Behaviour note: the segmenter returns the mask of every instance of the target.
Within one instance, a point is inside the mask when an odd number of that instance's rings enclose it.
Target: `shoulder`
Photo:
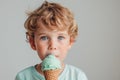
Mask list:
[[[31,73],[34,68],[34,66],[29,66],[31,67],[28,67],[24,69],[19,72],[18,73],[18,74]]]
[[[28,67],[18,72],[16,76],[16,80],[23,80],[26,76],[30,76],[33,72],[34,68],[35,67],[31,66],[29,67]]]
[[[72,65],[68,65],[67,63],[66,67],[69,71],[79,73],[84,73],[81,69]]]
[[[66,65],[66,68],[67,70],[70,74],[71,76],[71,74],[75,76],[76,78],[76,80],[79,80],[77,79],[82,80],[87,80],[86,74],[84,73],[82,69],[79,68],[72,65]]]
[[[70,69],[79,70],[81,70],[79,68],[72,65],[66,64],[66,67]]]

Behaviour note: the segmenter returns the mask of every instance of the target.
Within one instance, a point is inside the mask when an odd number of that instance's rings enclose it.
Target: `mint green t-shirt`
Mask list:
[[[87,80],[87,78],[84,72],[81,70],[71,65],[65,65],[65,69],[64,70],[60,75],[58,80]],[[15,80],[45,80],[44,76],[37,72],[37,69],[36,71],[35,66],[30,66],[32,67],[29,67],[19,72],[16,77]]]

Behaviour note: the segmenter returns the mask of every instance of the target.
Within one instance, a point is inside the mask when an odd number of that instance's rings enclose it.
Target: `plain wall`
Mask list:
[[[70,51],[65,61],[66,63],[71,64],[82,69],[86,74],[89,80],[120,80],[120,0],[53,0],[51,1],[57,2],[65,6],[71,10],[74,14],[79,27],[79,35],[77,40]],[[37,55],[37,53],[30,48],[29,44],[25,41],[26,39],[25,35],[24,22],[25,21],[27,17],[25,13],[26,11],[30,11],[42,4],[44,0],[0,0],[0,80],[14,80],[15,77],[17,73],[18,72],[23,69],[29,66],[37,64],[41,62]]]

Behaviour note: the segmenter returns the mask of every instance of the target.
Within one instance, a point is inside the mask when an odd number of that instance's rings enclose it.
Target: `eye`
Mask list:
[[[65,37],[63,36],[58,36],[58,39],[61,40],[65,39]]]
[[[41,35],[40,40],[48,40],[48,37],[46,36],[42,36]]]

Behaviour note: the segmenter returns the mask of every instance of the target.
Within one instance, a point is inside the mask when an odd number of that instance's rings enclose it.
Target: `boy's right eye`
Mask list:
[[[48,37],[46,36],[42,36],[41,35],[40,40],[48,40]]]

